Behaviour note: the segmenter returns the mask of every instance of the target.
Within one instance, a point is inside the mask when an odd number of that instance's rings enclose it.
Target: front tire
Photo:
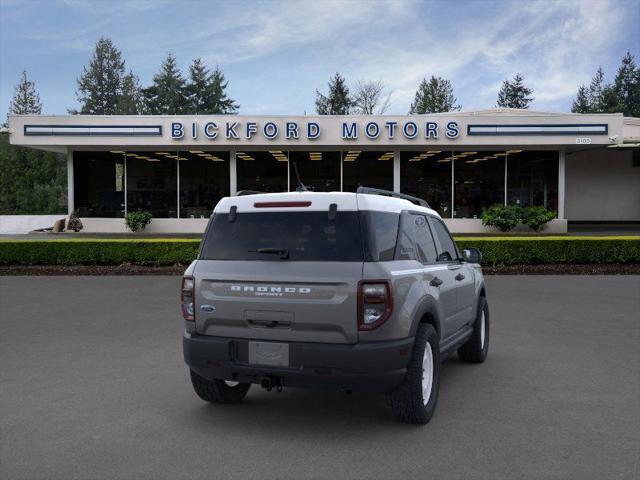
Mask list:
[[[472,335],[465,344],[458,349],[458,354],[460,359],[465,362],[472,363],[482,363],[487,359],[489,344],[489,308],[485,296],[480,296],[477,314]]]
[[[213,403],[222,403],[231,404],[240,403],[246,395],[251,385],[248,383],[241,383],[215,379],[213,380],[207,380],[196,373],[192,370],[190,370],[191,381],[195,392],[202,400]]]
[[[402,384],[387,394],[387,402],[395,418],[400,421],[408,423],[425,424],[429,422],[435,411],[439,391],[440,369],[439,337],[431,324],[421,323],[418,328],[412,353],[406,376]]]

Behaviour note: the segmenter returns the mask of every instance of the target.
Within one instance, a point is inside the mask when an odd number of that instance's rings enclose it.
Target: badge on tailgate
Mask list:
[[[259,342],[249,341],[248,355],[250,364],[289,367],[289,344],[285,343]]]

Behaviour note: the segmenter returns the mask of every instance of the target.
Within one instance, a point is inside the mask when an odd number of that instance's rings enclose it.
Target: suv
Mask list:
[[[205,232],[197,259],[188,267],[183,278],[181,298],[185,329],[183,339],[184,356],[195,392],[205,401],[220,403],[240,403],[253,383],[279,391],[284,387],[326,387],[349,392],[353,390],[386,393],[389,405],[397,420],[426,424],[434,413],[438,396],[441,360],[456,350],[463,361],[479,363],[486,359],[489,341],[489,315],[479,251],[472,248],[459,251],[439,215],[420,199],[382,190],[360,188],[357,193],[296,192],[265,194],[247,194],[224,198],[217,204]]]

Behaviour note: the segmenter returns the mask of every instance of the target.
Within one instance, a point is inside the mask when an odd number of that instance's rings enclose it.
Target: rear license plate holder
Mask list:
[[[249,364],[260,365],[274,366],[289,367],[289,344],[285,343],[265,342],[249,341],[248,357]]]

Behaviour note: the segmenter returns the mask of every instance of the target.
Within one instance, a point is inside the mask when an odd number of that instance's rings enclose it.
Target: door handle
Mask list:
[[[454,278],[456,279],[454,280],[460,281],[464,279],[466,277],[461,273],[457,274]]]
[[[435,277],[430,281],[430,285],[436,287],[440,287],[438,286],[442,285],[443,281],[437,277]]]

